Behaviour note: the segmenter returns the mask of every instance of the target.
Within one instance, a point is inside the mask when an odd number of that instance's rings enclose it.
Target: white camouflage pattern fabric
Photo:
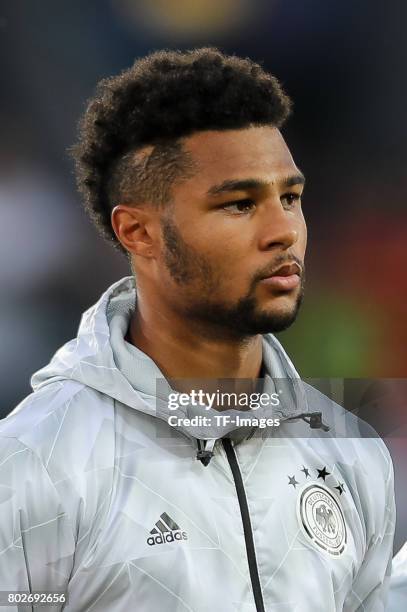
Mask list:
[[[387,608],[387,612],[402,612],[407,610],[407,541],[394,558],[392,564],[392,570],[389,594],[389,598]]]
[[[60,348],[48,366],[32,377],[34,391],[0,425],[0,591],[67,591],[68,603],[47,610],[115,612],[182,612],[255,612],[241,514],[231,470],[219,439],[214,445],[214,455],[207,467],[196,459],[197,441],[190,430],[170,428],[163,400],[157,412],[154,377],[163,376],[151,359],[139,350],[131,382],[117,367],[111,345],[110,322],[117,315],[127,322],[135,301],[134,282],[128,277],[113,285],[83,316],[77,338]],[[231,432],[247,496],[264,604],[267,612],[385,611],[391,563],[395,518],[392,462],[386,447],[379,438],[358,438],[358,421],[313,388],[305,385],[279,408],[282,423],[272,436],[259,428],[249,437]],[[336,516],[342,516],[346,527],[346,547],[337,557],[322,549],[300,526],[297,510],[300,490],[308,484],[327,488],[320,500],[334,498]],[[269,386],[281,371],[289,383],[299,378],[284,350],[272,334],[262,341]],[[317,405],[332,432],[315,434],[302,419],[292,420],[294,415],[314,409]],[[354,432],[345,438],[331,435],[338,422]],[[330,531],[336,526],[330,515]],[[16,605],[1,609],[16,610]]]

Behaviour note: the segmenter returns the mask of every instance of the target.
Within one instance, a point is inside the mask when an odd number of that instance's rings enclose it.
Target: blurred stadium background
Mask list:
[[[135,58],[157,48],[187,48],[199,45],[219,45],[223,50],[259,60],[281,80],[296,104],[284,134],[308,182],[303,205],[309,228],[306,299],[296,325],[279,336],[303,377],[398,378],[407,377],[407,328],[406,323],[407,269],[407,150],[407,45],[405,34],[407,3],[375,0],[224,0],[110,0],[65,2],[17,0],[0,5],[1,84],[0,105],[0,284],[0,352],[1,416],[5,416],[29,391],[29,375],[47,362],[58,346],[75,335],[81,314],[111,282],[128,273],[127,262],[97,236],[80,207],[67,148],[74,142],[77,121],[98,80],[130,65]],[[405,425],[390,428],[386,439],[395,463],[399,515],[395,550],[407,537],[406,444],[405,396],[393,407],[387,403],[386,410],[397,411],[394,421]],[[380,417],[394,419],[388,412]]]

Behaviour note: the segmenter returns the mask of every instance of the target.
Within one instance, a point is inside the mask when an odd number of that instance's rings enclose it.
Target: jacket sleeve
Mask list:
[[[376,516],[374,522],[373,534],[370,539],[362,564],[354,580],[351,594],[343,610],[355,610],[359,612],[383,612],[387,610],[387,601],[391,575],[394,533],[395,527],[395,504],[393,467],[390,455],[386,448],[386,454],[389,460],[386,480],[382,488],[378,486],[375,490]],[[378,483],[379,477],[375,481]]]
[[[66,592],[70,574],[72,570],[75,540],[71,524],[54,485],[45,467],[37,455],[17,439],[0,437],[0,591],[59,591]],[[4,610],[17,610],[16,606],[0,608]],[[47,610],[55,610],[61,608],[52,606]]]
[[[407,610],[407,541],[404,545],[393,559],[388,602],[386,612],[399,612],[403,610]]]

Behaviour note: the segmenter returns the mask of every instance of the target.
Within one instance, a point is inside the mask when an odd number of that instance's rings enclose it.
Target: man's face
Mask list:
[[[244,338],[257,334],[280,331],[288,327],[295,319],[302,300],[304,285],[304,258],[306,246],[306,226],[301,208],[302,176],[295,164],[280,132],[271,126],[219,132],[210,131],[194,134],[184,140],[184,149],[191,155],[197,166],[196,175],[172,187],[173,202],[160,218],[162,246],[156,265],[156,277],[157,289],[170,308],[210,336]],[[278,268],[288,264],[294,264],[293,270],[299,277],[286,277],[286,281],[265,279],[275,272]]]

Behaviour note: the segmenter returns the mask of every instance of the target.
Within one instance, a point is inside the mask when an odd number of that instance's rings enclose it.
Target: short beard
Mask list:
[[[301,286],[294,306],[291,311],[280,313],[258,311],[255,290],[261,277],[253,279],[248,293],[232,306],[210,298],[222,288],[222,280],[212,263],[208,261],[204,255],[198,253],[184,241],[172,219],[167,216],[161,220],[162,233],[165,247],[164,252],[164,262],[173,280],[183,289],[194,288],[194,293],[198,298],[183,304],[182,313],[204,335],[215,339],[220,337],[239,340],[248,339],[255,335],[280,332],[290,327],[295,320],[303,300],[305,285],[305,270],[302,262],[292,257],[302,267]]]

